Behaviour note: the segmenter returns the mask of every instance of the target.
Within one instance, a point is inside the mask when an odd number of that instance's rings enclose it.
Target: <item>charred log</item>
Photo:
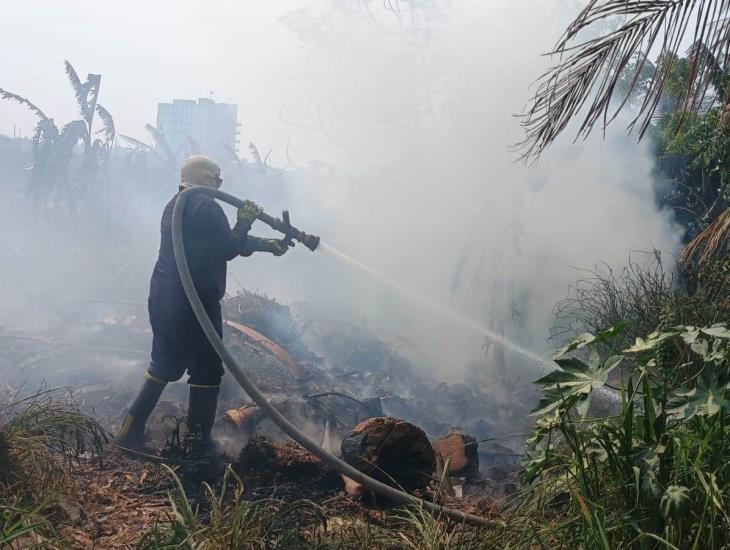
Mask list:
[[[448,463],[449,470],[452,475],[471,478],[478,474],[479,468],[478,441],[473,437],[454,430],[446,436],[436,441],[433,445],[435,451],[445,466]]]
[[[238,430],[249,435],[252,434],[256,427],[265,417],[265,413],[255,406],[248,405],[239,408],[226,411],[224,418],[229,424]]]
[[[344,460],[361,471],[385,483],[408,490],[424,489],[433,478],[436,462],[436,455],[425,433],[418,427],[405,421],[390,417],[376,417],[358,424],[343,440],[341,446],[342,456]]]

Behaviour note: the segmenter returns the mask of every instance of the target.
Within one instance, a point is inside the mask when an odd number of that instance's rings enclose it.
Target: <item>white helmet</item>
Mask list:
[[[221,171],[220,166],[210,158],[203,155],[194,155],[186,160],[181,169],[181,187],[187,187],[197,185],[218,188],[222,182],[220,175]]]

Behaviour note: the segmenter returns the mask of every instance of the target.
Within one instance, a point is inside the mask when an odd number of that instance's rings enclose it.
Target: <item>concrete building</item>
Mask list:
[[[174,99],[172,103],[158,103],[157,128],[162,131],[173,152],[179,157],[198,152],[218,159],[231,157],[231,151],[237,151],[238,141],[237,104],[217,103],[211,99],[201,98],[197,101]]]

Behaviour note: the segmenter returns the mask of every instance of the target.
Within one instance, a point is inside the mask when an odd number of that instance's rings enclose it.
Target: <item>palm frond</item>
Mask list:
[[[35,129],[33,139],[34,147],[34,151],[38,152],[40,150],[50,150],[55,144],[59,136],[59,131],[52,118],[47,118],[39,121],[39,122]]]
[[[93,142],[91,147],[95,154],[98,162],[105,163],[108,161],[111,151],[112,147],[112,143],[108,141],[97,138]]]
[[[97,134],[104,132],[105,141],[109,143],[113,142],[116,136],[115,126],[113,118],[110,112],[105,108],[101,105],[97,103],[96,106],[96,110],[100,117],[104,126],[103,129],[98,131]]]
[[[145,129],[149,132],[153,139],[155,146],[155,148],[163,154],[169,162],[174,163],[176,160],[176,156],[169,144],[163,132],[150,124],[146,124]]]
[[[61,146],[65,154],[70,155],[73,151],[74,148],[79,141],[85,141],[87,136],[87,126],[83,120],[75,120],[65,125],[61,130],[60,137]]]
[[[585,138],[599,121],[604,129],[613,121],[632,95],[642,70],[650,63],[650,56],[660,52],[664,59],[676,59],[681,48],[691,39],[691,43],[707,45],[706,55],[692,55],[683,110],[698,111],[708,91],[708,74],[712,69],[712,60],[727,60],[730,53],[730,20],[727,16],[730,6],[728,0],[589,0],[587,5],[567,29],[551,54],[560,57],[559,62],[539,78],[536,92],[523,115],[522,125],[525,131],[525,139],[519,146],[525,160],[535,160],[566,128],[572,119],[581,116],[575,139]],[[639,137],[644,135],[658,106],[673,65],[669,62],[657,64],[628,129],[639,127]],[[595,30],[596,25],[618,18],[623,22],[609,33],[592,38],[578,40],[579,35],[583,36]],[[625,68],[636,62],[634,77],[625,91],[617,92]]]
[[[155,151],[150,145],[130,136],[119,134],[120,138],[132,145],[139,150],[144,150]]]
[[[95,112],[99,94],[101,75],[89,73],[85,85],[87,88],[87,113],[86,120],[90,129],[92,123],[94,112]]]
[[[65,68],[68,77],[71,84],[82,116],[87,117],[88,115],[88,104],[87,100],[89,91],[87,85],[82,82],[74,68],[68,60],[64,60]]]
[[[34,112],[41,120],[47,120],[48,118],[43,111],[29,100],[21,96],[0,88],[0,98],[10,100],[12,100],[24,105]]]
[[[101,75],[89,73],[85,82],[82,82],[74,68],[68,60],[64,60],[66,72],[73,88],[76,99],[79,106],[80,112],[86,122],[89,129],[89,140],[94,115],[99,93]]]
[[[264,163],[263,162],[261,156],[257,148],[253,142],[249,142],[249,147],[250,153],[255,163],[260,164]]]
[[[704,62],[707,67],[707,77],[720,98],[724,98],[726,83],[726,72],[720,61],[706,44],[702,43],[695,43],[690,49],[689,55],[690,59],[697,57],[705,57]]]

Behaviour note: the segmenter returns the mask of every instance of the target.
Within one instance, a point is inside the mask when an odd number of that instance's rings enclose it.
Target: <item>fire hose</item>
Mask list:
[[[258,406],[264,411],[279,428],[301,446],[335,470],[361,484],[366,488],[394,501],[420,506],[435,515],[444,515],[454,520],[475,525],[489,524],[487,519],[433,503],[409,494],[370,477],[324,449],[300,430],[277,410],[248,378],[226,347],[208,316],[192,279],[185,251],[182,225],[184,208],[189,197],[197,193],[204,194],[239,208],[243,207],[243,200],[216,189],[207,187],[192,187],[180,192],[174,207],[172,222],[172,236],[175,259],[185,293],[196,317],[207,338],[233,377]],[[259,219],[285,234],[286,238],[298,240],[314,251],[319,243],[319,238],[304,233],[290,226],[287,213],[282,221],[262,213]]]

